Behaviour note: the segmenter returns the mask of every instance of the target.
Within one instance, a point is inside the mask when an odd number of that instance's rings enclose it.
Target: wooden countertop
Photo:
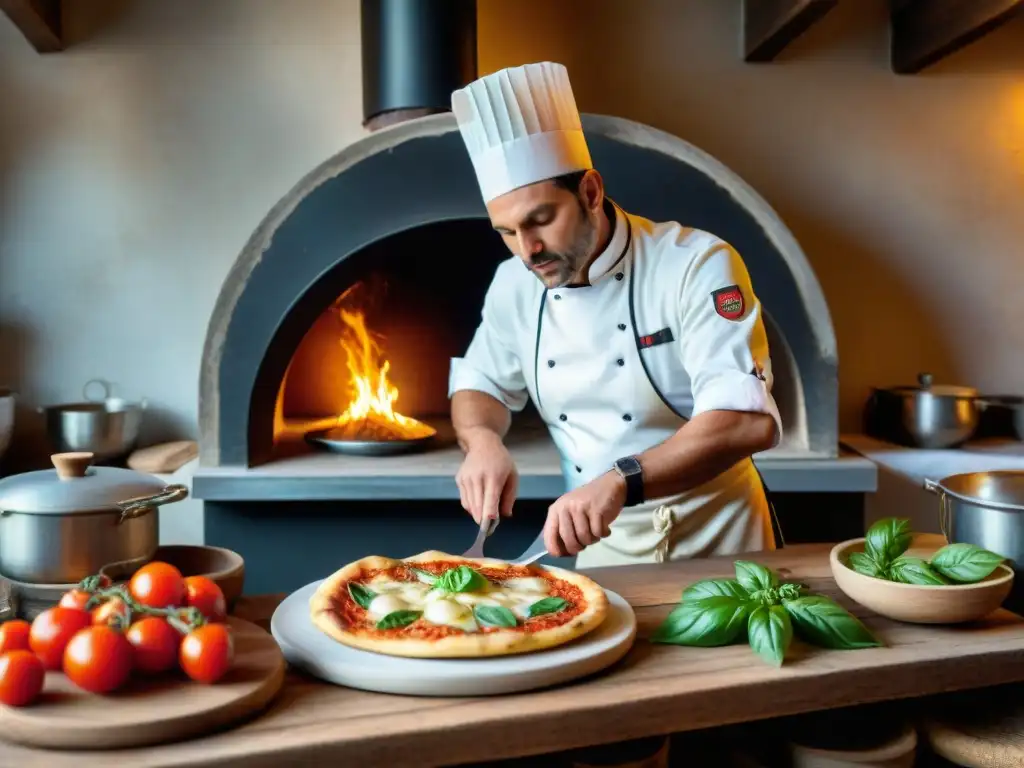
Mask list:
[[[714,649],[655,646],[643,640],[677,603],[683,588],[697,579],[732,576],[732,558],[590,570],[596,581],[629,599],[639,618],[639,639],[625,659],[609,671],[587,681],[538,692],[488,698],[432,699],[368,693],[326,684],[292,672],[278,698],[261,717],[225,733],[162,747],[106,753],[45,752],[4,744],[1,751],[11,764],[82,767],[91,765],[200,766],[356,765],[360,768],[441,765],[547,753],[583,746],[845,706],[1024,681],[1024,619],[1003,610],[974,627],[934,628],[893,623],[853,605],[837,591],[829,571],[827,545],[802,545],[775,552],[744,556],[779,570],[785,578],[806,582],[813,590],[833,596],[863,619],[888,644],[885,648],[855,651],[825,651],[797,645],[781,670],[764,665],[745,645]],[[281,596],[243,599],[235,613],[266,625]]]

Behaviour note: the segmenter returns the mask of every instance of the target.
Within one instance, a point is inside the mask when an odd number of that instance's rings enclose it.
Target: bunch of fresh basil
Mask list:
[[[781,666],[794,634],[807,642],[824,648],[845,650],[875,647],[883,645],[858,619],[828,597],[806,593],[804,585],[782,582],[775,571],[753,562],[735,561],[735,579],[713,579],[696,582],[684,590],[681,602],[651,636],[651,642],[699,647],[713,647],[730,645],[746,637],[751,648],[763,659],[774,666]]]
[[[939,585],[976,583],[989,576],[1005,558],[993,552],[971,544],[957,543],[944,546],[927,560],[905,554],[913,538],[908,519],[887,518],[874,523],[867,532],[864,552],[851,553],[848,558],[848,566],[858,573],[883,580],[919,585]]]

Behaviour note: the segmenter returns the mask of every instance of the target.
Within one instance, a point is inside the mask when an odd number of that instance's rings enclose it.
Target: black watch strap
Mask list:
[[[626,499],[624,505],[626,507],[636,506],[645,500],[642,468],[639,461],[633,456],[628,456],[617,460],[614,465],[615,470],[624,478],[626,485]]]

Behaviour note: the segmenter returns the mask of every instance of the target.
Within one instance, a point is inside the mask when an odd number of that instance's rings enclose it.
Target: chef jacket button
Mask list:
[[[623,323],[619,323],[617,327],[621,331],[627,330],[626,329],[627,325]]]
[[[622,416],[622,419],[627,422],[629,422],[633,419],[631,415],[627,413]]]
[[[577,473],[581,473],[582,472],[582,468],[579,466],[575,466],[575,469]]]
[[[561,298],[562,298],[560,294],[554,294],[553,297],[556,300],[561,300]]]
[[[619,272],[615,274],[615,278],[617,281],[621,281],[625,275],[621,272]]]
[[[616,362],[618,366],[622,367],[625,363],[623,358],[618,358]]]
[[[567,421],[567,415],[563,413],[559,415],[559,420],[564,422]]]
[[[555,365],[555,361],[553,360],[549,360],[548,359],[547,364],[549,368],[553,368]]]

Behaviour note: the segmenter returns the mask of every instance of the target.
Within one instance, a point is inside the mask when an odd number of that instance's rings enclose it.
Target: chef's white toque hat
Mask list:
[[[472,161],[485,203],[522,186],[593,167],[566,68],[562,64],[544,62],[503,69],[479,79],[452,93],[452,108]]]

